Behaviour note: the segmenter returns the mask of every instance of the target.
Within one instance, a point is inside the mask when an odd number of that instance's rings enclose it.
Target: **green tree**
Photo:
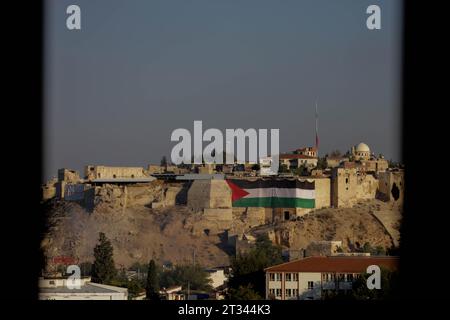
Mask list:
[[[124,270],[123,268],[117,275],[109,284],[115,286],[126,288],[128,289],[128,299],[131,300],[142,293],[144,290],[144,285],[145,285],[142,280],[136,279],[128,279],[125,268]]]
[[[272,244],[272,243],[266,234],[258,237],[254,248],[245,253],[239,253],[231,259],[231,267],[233,272],[229,282],[229,288],[235,290],[230,290],[228,298],[232,299],[236,299],[243,294],[242,290],[249,292],[248,286],[252,284],[252,290],[260,296],[264,296],[265,290],[265,277],[264,268],[281,263],[283,262],[282,257],[281,247]]]
[[[296,175],[303,176],[307,176],[308,174],[308,170],[306,166],[304,165],[306,164],[302,164],[301,166],[292,170],[292,173]]]
[[[381,270],[381,289],[369,289],[367,285],[367,279],[372,275],[364,273],[359,276],[352,284],[352,289],[346,292],[341,291],[329,290],[323,295],[323,300],[383,300],[394,299],[398,297],[399,283],[399,275],[397,271],[392,271],[382,267]]]
[[[237,289],[231,288],[229,292],[231,299],[236,300],[259,300],[263,299],[253,288],[253,287],[250,283],[249,285],[239,286]]]
[[[370,243],[366,242],[362,247],[359,251],[362,252],[367,252],[371,254],[372,255],[378,256],[381,255],[386,255],[386,250],[381,246],[379,246],[373,247]]]
[[[113,248],[110,241],[103,232],[99,232],[99,238],[98,243],[94,249],[94,262],[92,268],[92,281],[98,283],[107,284],[111,282],[116,276],[117,272],[115,268],[115,264],[113,258]]]
[[[148,264],[138,262],[134,262],[129,269],[130,270],[138,272],[138,275],[141,276],[145,275],[148,271]]]
[[[280,164],[279,169],[279,173],[285,173],[289,172],[289,170],[286,164]]]
[[[321,158],[319,158],[317,164],[316,169],[323,170],[327,168],[328,167],[327,162],[325,157]]]
[[[87,276],[91,276],[92,270],[92,263],[88,262],[82,262],[80,265],[81,275],[82,277]]]
[[[370,300],[391,299],[395,298],[398,292],[399,276],[397,271],[391,271],[385,268],[381,268],[381,289],[369,289],[367,286],[367,280],[370,274],[363,273],[353,284],[351,294],[350,292],[350,297],[354,299],[361,300]]]
[[[153,259],[149,262],[148,269],[146,285],[146,298],[150,300],[159,300],[159,282],[156,265]]]
[[[168,287],[176,285],[181,285],[187,287],[188,281],[191,290],[208,291],[212,289],[210,282],[211,281],[207,272],[198,264],[179,264],[173,268],[162,273],[161,278],[161,286]]]

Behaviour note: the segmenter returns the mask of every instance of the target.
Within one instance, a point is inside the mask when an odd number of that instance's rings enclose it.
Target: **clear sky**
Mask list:
[[[44,179],[56,175],[56,169],[64,167],[80,170],[87,164],[136,166],[158,163],[163,155],[169,156],[174,143],[170,141],[171,132],[178,127],[193,130],[193,120],[202,120],[204,129],[211,128],[280,128],[280,151],[314,145],[314,104],[318,102],[319,118],[320,155],[337,149],[344,152],[363,140],[377,154],[382,153],[389,159],[400,160],[401,48],[402,11],[401,1],[329,0],[189,0],[87,0],[47,0],[46,4],[45,67]],[[81,7],[81,30],[71,31],[66,28],[66,7],[75,3]],[[366,7],[374,3],[381,7],[381,30],[369,31],[366,26]]]

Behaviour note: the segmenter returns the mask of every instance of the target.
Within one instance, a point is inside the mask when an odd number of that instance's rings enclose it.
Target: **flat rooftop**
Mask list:
[[[96,284],[90,283],[86,283],[79,288],[81,289],[70,289],[65,286],[61,286],[52,288],[39,288],[40,293],[69,293],[67,294],[74,293],[114,293],[123,292],[127,290],[126,288],[115,287],[106,285]]]
[[[94,179],[89,182],[96,183],[139,183],[150,182],[156,180],[156,178],[154,177],[141,177],[137,178],[104,178]]]

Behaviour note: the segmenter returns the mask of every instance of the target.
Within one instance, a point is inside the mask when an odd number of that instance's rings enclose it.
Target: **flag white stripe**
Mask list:
[[[311,190],[295,188],[258,188],[254,189],[243,189],[250,193],[243,198],[271,197],[288,198],[315,199],[315,190]]]

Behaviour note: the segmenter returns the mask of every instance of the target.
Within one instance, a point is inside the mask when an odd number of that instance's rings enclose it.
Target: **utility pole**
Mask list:
[[[190,283],[188,279],[187,295],[187,299],[185,300],[189,300],[190,294]]]

